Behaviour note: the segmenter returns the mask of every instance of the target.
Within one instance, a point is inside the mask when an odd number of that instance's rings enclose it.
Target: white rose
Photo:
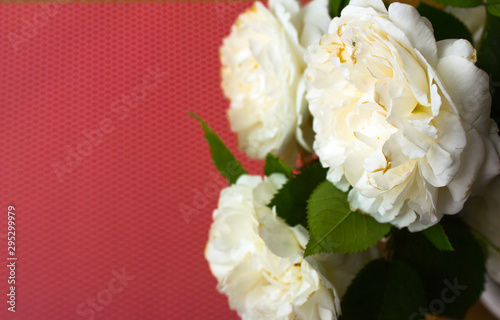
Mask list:
[[[228,115],[232,131],[237,132],[240,149],[245,150],[250,158],[263,159],[269,152],[279,156],[293,164],[299,144],[307,150],[311,151],[312,132],[309,115],[305,101],[305,87],[303,79],[305,47],[321,36],[326,30],[330,21],[327,8],[327,0],[316,0],[301,9],[297,0],[269,0],[269,10],[262,3],[257,2],[249,9],[239,16],[232,28],[230,35],[224,39],[220,52],[222,67],[222,90],[231,103]]]
[[[491,241],[493,245],[500,248],[500,176],[497,176],[482,195],[471,197],[465,205],[464,209],[461,215],[471,226]],[[488,259],[486,265],[489,274],[496,282],[500,284],[500,254],[490,247],[488,249]]]
[[[346,192],[351,184],[349,200],[353,208],[368,213],[381,222],[389,222],[401,228],[408,226],[411,231],[419,231],[435,224],[446,214],[455,214],[461,210],[470,193],[480,189],[500,172],[499,157],[493,141],[498,131],[496,124],[489,118],[491,101],[487,74],[475,66],[476,52],[470,43],[464,40],[444,40],[436,43],[431,25],[414,7],[398,3],[391,4],[388,11],[381,0],[352,0],[339,17],[333,20],[327,33],[306,54],[308,87],[307,97],[314,120],[313,127],[316,134],[314,148],[323,165],[329,168],[327,179]]]
[[[264,180],[257,176],[241,176],[237,183],[223,190],[220,197],[218,208],[214,213],[205,254],[213,274],[218,279],[218,290],[228,296],[230,307],[238,312],[243,319],[336,319],[340,312],[339,299],[355,275],[371,258],[368,252],[351,255],[320,255],[303,259],[304,249],[308,239],[308,232],[303,226],[290,227],[270,209],[266,206],[280,187],[287,181],[283,174],[274,174]]]

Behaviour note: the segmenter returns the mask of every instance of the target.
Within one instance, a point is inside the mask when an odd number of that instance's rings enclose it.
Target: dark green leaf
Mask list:
[[[452,15],[448,13],[431,6],[424,4],[426,3],[421,2],[418,8],[419,13],[431,21],[434,30],[434,34],[437,41],[445,39],[466,39],[472,43],[472,34],[462,22]]]
[[[269,205],[271,207],[276,206],[277,215],[284,219],[290,226],[294,226],[300,224],[307,228],[307,201],[310,195],[319,183],[325,180],[327,169],[323,168],[318,160],[314,162],[314,163],[302,169],[301,173],[288,180],[286,184],[279,190]]]
[[[337,17],[339,17],[342,10],[349,4],[349,0],[329,0],[330,15],[332,18]]]
[[[477,66],[487,72],[490,77],[490,90],[492,97],[492,113],[491,117],[498,123],[500,123],[500,43],[500,17],[494,16],[488,13],[486,23],[481,41],[479,46]]]
[[[340,8],[342,1],[343,0],[329,0],[329,9],[331,18],[340,16]]]
[[[266,158],[266,160],[264,168],[264,172],[266,176],[270,176],[273,173],[281,173],[288,177],[286,178],[291,178],[292,174],[292,169],[283,161],[274,155],[270,154],[268,154]]]
[[[349,286],[342,300],[341,306],[342,312],[342,320],[386,320],[419,319],[424,318],[418,314],[418,310],[426,307],[426,303],[424,286],[415,269],[403,261],[396,260],[391,263],[382,259],[378,259],[371,262],[363,268]]]
[[[390,231],[391,225],[380,223],[370,216],[351,211],[347,198],[347,193],[336,188],[333,184],[328,181],[324,181],[315,189],[310,198],[308,204],[308,221],[310,233],[310,238],[305,250],[305,256],[325,252],[351,253],[360,251],[372,246]]]
[[[450,318],[463,319],[467,311],[478,299],[484,288],[485,258],[479,245],[472,235],[467,225],[456,216],[446,216],[440,221],[455,251],[441,251],[434,247],[421,232],[413,233],[403,230],[393,233],[394,239],[394,258],[403,260],[411,264],[417,271],[425,283],[426,296],[429,302],[429,312]],[[432,301],[437,301],[433,305]]]
[[[195,114],[190,112],[189,114],[194,118],[199,121],[204,131],[206,139],[209,145],[212,158],[214,164],[221,174],[228,180],[230,184],[234,184],[240,175],[247,173],[241,164],[234,156],[215,132],[199,117]]]
[[[460,7],[464,8],[469,7],[475,7],[479,6],[483,4],[483,0],[433,0],[437,3],[455,7]]]
[[[422,232],[425,237],[438,249],[441,250],[450,251],[454,251],[454,250],[444,230],[440,224],[439,223],[427,229],[426,229]]]

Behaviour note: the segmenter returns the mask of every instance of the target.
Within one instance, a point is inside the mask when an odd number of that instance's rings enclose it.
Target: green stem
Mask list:
[[[500,254],[500,248],[495,245],[485,236],[474,228],[470,227],[470,228],[472,232],[480,241],[489,246],[493,249],[498,253]]]

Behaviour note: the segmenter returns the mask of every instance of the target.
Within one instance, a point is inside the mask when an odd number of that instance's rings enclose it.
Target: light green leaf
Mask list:
[[[206,140],[209,145],[212,158],[214,164],[222,176],[224,176],[228,180],[230,184],[234,184],[241,175],[247,173],[239,161],[234,156],[231,152],[225,145],[218,135],[199,117],[190,111],[188,114],[199,121],[204,131]]]
[[[274,197],[269,206],[271,208],[275,206],[276,208],[277,215],[285,220],[289,226],[294,226],[300,224],[307,228],[307,201],[317,185],[318,185],[326,179],[326,175],[327,169],[323,168],[318,160],[302,169],[301,173],[289,179]]]
[[[437,224],[433,226],[422,231],[423,234],[437,249],[447,251],[454,251],[454,250],[444,230],[440,224]]]
[[[455,7],[460,7],[464,8],[469,7],[475,7],[479,6],[483,4],[483,0],[433,0],[437,3]]]
[[[419,308],[425,308],[427,305],[423,283],[415,269],[405,262],[397,260],[390,262],[381,259],[377,259],[366,265],[358,274],[351,283],[342,299],[341,310],[342,308],[342,320],[387,320],[418,319],[422,318],[418,315]]]
[[[324,181],[313,192],[308,202],[308,221],[310,233],[310,238],[305,250],[305,256],[325,252],[352,253],[367,249],[375,244],[390,231],[391,225],[380,223],[370,216],[351,211],[347,198],[347,193],[341,191],[328,181]]]
[[[266,158],[266,160],[264,168],[264,172],[266,176],[270,176],[273,173],[280,173],[284,174],[287,178],[291,178],[292,176],[292,170],[285,162],[274,155],[272,154],[268,154]]]

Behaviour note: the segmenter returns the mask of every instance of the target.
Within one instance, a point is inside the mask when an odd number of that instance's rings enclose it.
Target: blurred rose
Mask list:
[[[451,14],[457,18],[468,28],[472,35],[474,44],[477,47],[480,41],[484,28],[486,21],[486,17],[487,11],[486,6],[477,6],[479,7],[467,8],[446,7],[445,11]]]
[[[231,103],[228,113],[231,129],[238,134],[239,149],[245,150],[250,158],[263,159],[269,153],[280,156],[290,164],[294,164],[299,144],[307,150],[311,151],[312,133],[307,107],[304,96],[305,92],[303,73],[305,66],[303,59],[306,46],[318,39],[326,30],[330,21],[326,0],[314,0],[302,9],[296,0],[269,0],[269,10],[258,1],[239,17],[233,26],[230,35],[224,39],[220,52],[222,67],[222,86],[224,93]]]
[[[482,195],[473,197],[467,202],[461,215],[471,226],[492,242],[496,247],[500,248],[500,176],[497,176]],[[488,251],[488,258],[486,266],[489,274],[496,282],[500,284],[500,253],[499,253],[489,246]]]

